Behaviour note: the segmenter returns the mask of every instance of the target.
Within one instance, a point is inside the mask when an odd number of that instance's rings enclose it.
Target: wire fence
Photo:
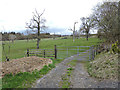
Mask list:
[[[56,58],[59,59],[64,59],[73,55],[79,55],[80,53],[85,51],[91,47],[89,46],[56,46],[55,44],[54,49],[27,49],[26,56],[29,56],[27,57],[32,56],[34,56],[45,57],[43,58],[48,57],[54,57],[56,60]]]
[[[90,47],[90,60],[94,60],[95,56],[99,54],[104,51],[105,52],[106,52],[110,51],[110,47],[108,47],[104,45],[94,45]]]
[[[11,54],[9,58],[12,59],[20,58],[28,56],[37,56],[46,58],[47,57],[54,57],[56,59],[64,59],[71,56],[75,55],[79,55],[82,53],[80,52],[85,52],[87,50],[89,54],[89,58],[90,62],[92,60],[94,60],[95,56],[101,52],[103,50],[101,46],[100,45],[92,46],[57,46],[55,45],[53,49],[27,49],[25,52],[25,54],[21,53],[21,55],[18,55],[14,56],[14,54]],[[14,58],[11,57],[16,57]]]

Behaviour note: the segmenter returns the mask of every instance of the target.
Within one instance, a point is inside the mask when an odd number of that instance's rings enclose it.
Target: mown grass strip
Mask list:
[[[72,78],[72,71],[75,69],[72,67],[76,66],[77,62],[77,60],[73,60],[66,64],[66,65],[70,67],[68,68],[67,69],[67,70],[65,74],[61,76],[62,80],[62,81],[59,82],[59,86],[63,88],[70,88],[71,83],[70,83],[69,79],[70,79],[71,76]]]

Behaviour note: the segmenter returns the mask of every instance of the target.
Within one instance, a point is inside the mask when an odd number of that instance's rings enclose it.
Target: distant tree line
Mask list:
[[[16,40],[26,40],[30,39],[28,40],[33,39],[37,39],[37,34],[32,34],[24,35],[23,33],[9,32],[2,32],[4,33],[0,32],[2,35],[2,41],[6,41],[11,40],[11,41]],[[49,34],[51,33],[41,33],[40,36],[42,38],[53,38],[54,36],[57,37],[61,37],[61,35],[56,35],[58,34],[52,35]]]
[[[12,39],[24,40],[25,38],[24,34],[22,33],[9,32],[2,32],[4,33],[0,32],[2,35],[2,41],[6,41]]]

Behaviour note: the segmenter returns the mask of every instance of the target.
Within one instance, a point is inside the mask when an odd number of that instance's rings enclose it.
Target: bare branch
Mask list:
[[[39,49],[40,33],[42,30],[41,29],[45,30],[46,26],[44,24],[46,21],[46,19],[41,19],[41,17],[43,14],[45,10],[42,10],[44,11],[40,14],[38,13],[36,9],[35,8],[35,12],[33,12],[33,17],[30,22],[31,23],[26,23],[27,28],[26,26],[26,28],[32,29],[33,32],[37,32],[37,36],[38,34],[37,39],[38,39],[37,42],[37,49]]]
[[[67,30],[73,31],[75,30],[69,29]]]
[[[39,15],[42,16],[45,11],[45,8],[42,13]]]

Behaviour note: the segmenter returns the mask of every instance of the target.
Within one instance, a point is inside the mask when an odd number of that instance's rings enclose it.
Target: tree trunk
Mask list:
[[[29,41],[28,37],[27,39],[27,43]]]
[[[86,40],[88,41],[88,33],[86,36]]]
[[[40,36],[39,38],[40,34],[40,23],[38,23],[38,36],[37,45],[37,49],[39,49],[39,48]]]
[[[14,43],[14,40],[12,40],[12,43]]]
[[[39,45],[40,39],[38,37],[37,42],[37,49],[39,49]]]

